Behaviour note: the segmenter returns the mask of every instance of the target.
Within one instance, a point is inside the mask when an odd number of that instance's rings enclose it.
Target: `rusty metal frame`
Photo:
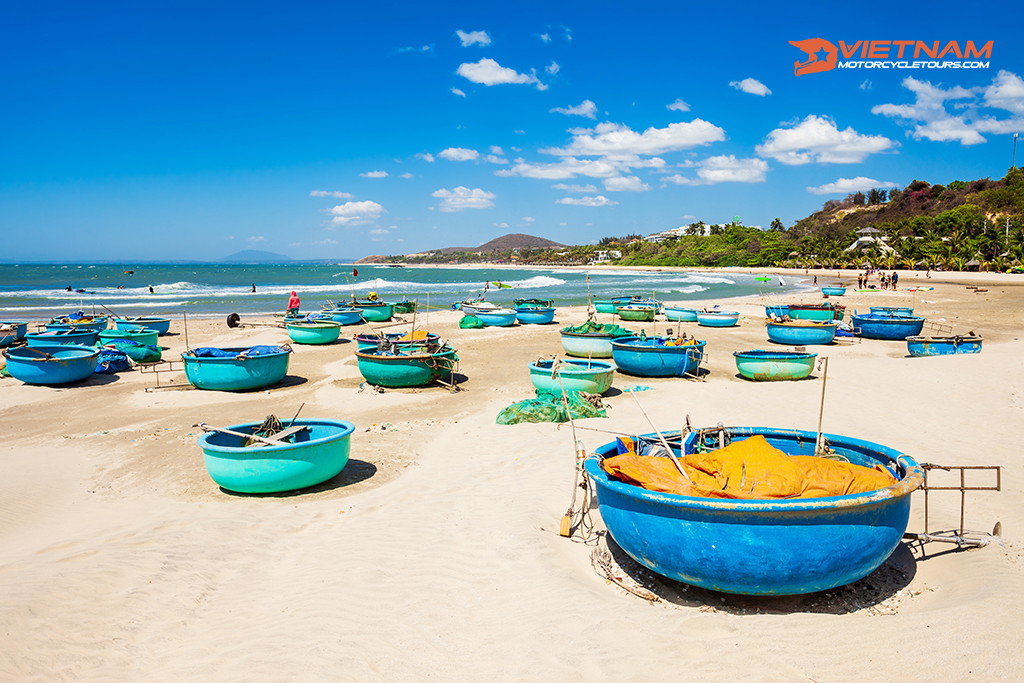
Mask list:
[[[960,546],[983,546],[989,543],[989,536],[998,535],[997,530],[990,534],[972,534],[965,529],[966,491],[1001,491],[1001,466],[947,466],[928,463],[920,464],[924,474],[921,489],[924,493],[924,533],[906,533],[903,537],[924,541],[933,541],[954,543]],[[960,491],[960,504],[959,527],[956,532],[934,533],[930,531],[929,493],[933,491]],[[928,483],[930,470],[941,470],[947,472],[959,471],[959,484],[952,486],[941,486]],[[995,471],[995,484],[989,486],[967,485],[966,479],[968,471]],[[996,523],[996,530],[1000,525]]]
[[[142,363],[138,364],[141,374],[152,374],[156,382],[156,386],[148,386],[144,388],[147,393],[153,391],[163,389],[174,389],[193,388],[191,384],[160,384],[160,377],[162,373],[173,372],[184,372],[184,365],[182,361],[165,360],[161,360],[153,363]],[[174,367],[174,363],[180,363],[182,367],[178,368]]]

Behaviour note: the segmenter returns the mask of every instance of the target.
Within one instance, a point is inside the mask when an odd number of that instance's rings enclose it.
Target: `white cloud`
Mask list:
[[[330,238],[326,238],[321,240],[313,242],[314,245],[319,245],[326,246],[335,245],[339,243],[338,241]]]
[[[675,111],[686,112],[690,110],[690,106],[685,102],[678,98],[675,101],[665,106],[667,109]]]
[[[493,226],[494,227],[501,229],[506,229],[510,227],[508,223],[506,222],[500,222],[498,223],[494,223]]]
[[[567,115],[575,115],[582,116],[593,119],[596,118],[597,107],[593,101],[587,99],[578,105],[567,107],[558,107],[548,110],[553,113],[559,113]]]
[[[647,191],[651,189],[648,185],[639,178],[635,176],[617,176],[619,177],[606,178],[603,182],[606,191],[627,191],[638,192]]]
[[[471,149],[456,147],[443,149],[438,155],[440,158],[451,161],[467,161],[479,158],[479,152]]]
[[[759,183],[765,181],[765,176],[769,166],[764,160],[755,158],[739,159],[732,155],[721,155],[707,158],[697,164],[697,178],[690,178],[679,175],[667,176],[664,181],[682,185],[704,185],[725,182]]]
[[[545,67],[545,72],[552,75],[557,74],[560,70],[560,66],[556,61],[552,61],[549,65]]]
[[[894,141],[880,135],[861,135],[851,127],[840,131],[833,120],[825,116],[810,115],[791,128],[777,128],[767,135],[764,142],[755,148],[760,156],[771,158],[788,165],[800,165],[813,162],[822,163],[860,163],[870,154],[889,151],[898,145]]]
[[[489,163],[495,164],[504,165],[509,163],[508,159],[494,154],[490,154],[483,157],[483,160]]]
[[[350,199],[355,196],[350,193],[340,191],[312,190],[309,196],[314,197],[330,197],[342,199]]]
[[[464,98],[466,97],[466,93],[460,89],[453,86],[450,90],[452,93],[456,95]]]
[[[550,43],[552,39],[550,35],[551,34],[545,33],[538,36],[541,41],[545,43]]]
[[[659,157],[644,158],[626,155],[621,157],[612,158],[608,157],[594,160],[565,157],[554,163],[529,163],[521,159],[516,159],[512,168],[498,170],[494,174],[506,177],[515,176],[551,180],[565,180],[580,176],[599,178],[606,178],[619,175],[624,171],[634,168],[663,168],[666,162]]]
[[[332,208],[328,211],[332,216],[332,224],[339,225],[357,225],[373,221],[387,211],[383,206],[374,201],[367,200],[363,201],[350,201]]]
[[[859,85],[859,89],[864,90],[868,90],[872,89],[872,81],[869,79],[867,79]]]
[[[567,197],[556,200],[556,204],[592,207],[612,206],[619,203],[600,195],[595,196],[588,196],[576,198],[572,197]]]
[[[957,141],[966,146],[982,143],[987,140],[981,133],[1007,134],[1024,130],[1024,80],[1012,72],[1002,70],[994,77],[991,85],[981,88],[966,88],[954,86],[947,89],[908,76],[901,84],[915,95],[914,104],[881,104],[871,108],[873,113],[904,120],[912,125],[910,135],[915,139],[925,139],[933,141]],[[993,115],[979,113],[982,108],[998,109],[1013,114],[1007,118],[997,118]],[[967,100],[951,105],[961,113],[954,114],[948,111],[946,101]]]
[[[486,46],[491,44],[491,39],[486,31],[473,31],[467,32],[457,29],[456,33],[463,47],[475,45]]]
[[[431,51],[434,47],[431,45],[424,45],[420,46],[412,46],[400,47],[396,49],[400,53],[408,53],[410,52],[423,53]]]
[[[584,194],[597,192],[597,186],[590,184],[584,185],[572,184],[558,183],[551,186],[555,189],[567,192],[579,193]]]
[[[751,78],[746,78],[740,81],[733,81],[729,83],[730,86],[745,93],[761,96],[769,95],[772,91],[766,86],[758,80]]]
[[[376,227],[368,231],[370,235],[387,235],[389,232],[389,228],[380,227]]]
[[[434,163],[435,159],[433,155],[429,153],[419,153],[414,156],[420,159],[429,163]]]
[[[494,194],[478,188],[472,189],[462,186],[449,189],[440,189],[432,193],[433,197],[441,199],[439,210],[443,212],[456,212],[465,209],[484,209],[494,207]]]
[[[650,155],[682,150],[725,140],[725,130],[700,118],[689,122],[670,123],[666,128],[648,128],[640,134],[623,125],[614,123],[600,123],[592,129],[572,129],[573,139],[565,148],[543,149],[542,153],[560,155]]]
[[[462,63],[457,70],[457,74],[473,82],[489,86],[501,84],[535,84],[537,88],[542,90],[547,88],[536,77],[534,73],[524,74],[502,66],[493,59],[485,58],[475,63]]]
[[[388,177],[388,172],[384,171],[371,171],[367,172],[358,174],[365,178],[381,178]]]
[[[493,145],[489,147],[490,153],[496,155],[504,155],[504,150],[499,146]]]
[[[880,181],[870,178],[862,176],[852,178],[840,178],[833,182],[824,184],[820,186],[806,188],[808,192],[816,195],[833,194],[848,194],[875,188],[890,188],[897,187],[896,183],[885,181]]]
[[[526,216],[521,219],[523,222],[530,223],[536,222],[537,218],[529,216]]]
[[[247,238],[250,242],[257,243],[265,241],[265,237],[261,235],[253,235]]]
[[[410,179],[414,177],[414,174],[413,174],[409,172],[405,172],[400,175],[401,178],[406,179]]]

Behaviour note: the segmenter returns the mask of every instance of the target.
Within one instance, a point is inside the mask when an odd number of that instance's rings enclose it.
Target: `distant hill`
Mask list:
[[[512,233],[496,238],[476,247],[446,247],[429,251],[436,253],[479,252],[494,252],[509,251],[517,249],[553,248],[565,246],[559,243],[547,239],[521,233]]]
[[[226,257],[219,259],[219,263],[241,263],[245,264],[254,263],[278,263],[292,261],[290,257],[284,255],[266,251],[258,250],[242,250]]]

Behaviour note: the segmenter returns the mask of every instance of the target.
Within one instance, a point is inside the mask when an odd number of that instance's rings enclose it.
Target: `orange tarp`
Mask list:
[[[747,499],[811,498],[861,493],[877,490],[895,483],[895,479],[881,465],[872,468],[811,456],[791,456],[770,445],[763,436],[757,435],[710,452],[687,455],[679,459],[692,483],[686,481],[669,458],[645,456],[629,453],[606,458],[601,465],[613,478],[651,490],[697,497]]]

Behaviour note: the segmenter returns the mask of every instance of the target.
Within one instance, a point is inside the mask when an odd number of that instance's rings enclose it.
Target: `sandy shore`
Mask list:
[[[640,599],[598,575],[591,559],[607,542],[559,538],[558,523],[572,495],[574,452],[570,429],[547,424],[499,426],[493,420],[502,407],[532,395],[526,364],[561,352],[557,325],[461,330],[454,311],[431,312],[419,324],[451,340],[461,355],[462,389],[363,391],[351,341],[323,347],[296,346],[284,387],[239,394],[173,388],[153,391],[154,376],[133,371],[68,388],[35,387],[0,379],[3,473],[0,492],[0,679],[15,680],[642,680],[692,677],[736,680],[1019,679],[1024,601],[1024,464],[1019,447],[1024,431],[1024,277],[933,273],[931,278],[901,275],[901,283],[934,286],[933,291],[852,293],[840,300],[850,308],[913,304],[926,318],[986,335],[984,352],[973,356],[909,359],[903,342],[864,341],[818,349],[830,358],[825,430],[887,444],[930,463],[1003,466],[1003,492],[969,495],[966,527],[988,532],[1001,520],[1004,537],[985,548],[960,552],[946,545],[902,546],[881,570],[852,586],[812,596],[778,599],[738,598],[656,582],[657,602]],[[706,380],[615,378],[615,387],[650,386],[639,398],[660,428],[677,430],[688,413],[695,425],[761,425],[815,429],[821,382],[749,383],[736,375],[732,351],[766,347],[761,297],[728,302],[745,316],[739,329],[711,329],[681,324],[709,342]],[[303,403],[302,415],[354,421],[351,463],[339,477],[303,493],[260,497],[227,494],[211,482],[203,466],[195,422],[227,426],[273,414],[289,418]],[[191,345],[242,345],[288,341],[278,328],[228,329],[220,319],[189,323]],[[630,433],[649,431],[633,399],[614,390],[607,399],[609,418],[583,421],[581,425]],[[931,495],[932,530],[958,525],[958,494]],[[176,358],[185,346],[179,323],[163,341],[165,358]],[[922,531],[922,498],[917,493],[909,529]],[[581,323],[585,312],[560,308],[558,323]],[[583,431],[589,451],[611,438]],[[821,285],[835,279],[835,271],[816,271]]]

